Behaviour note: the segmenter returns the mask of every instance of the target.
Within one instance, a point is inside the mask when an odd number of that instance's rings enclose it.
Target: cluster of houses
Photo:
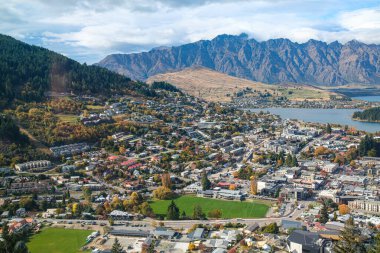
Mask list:
[[[90,148],[90,146],[86,143],[74,143],[76,144],[71,144],[67,145],[52,147],[50,149],[53,155],[53,156],[57,157],[66,156],[70,156],[78,154],[82,154],[84,152],[89,150]]]

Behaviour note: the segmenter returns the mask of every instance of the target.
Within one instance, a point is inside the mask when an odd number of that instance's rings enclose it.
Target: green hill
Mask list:
[[[100,93],[104,95],[116,92],[119,93],[132,93],[150,96],[155,95],[154,91],[145,84],[132,81],[128,78],[97,66],[89,66],[85,64],[81,64],[64,56],[41,47],[32,46],[5,35],[0,35],[0,108],[15,100],[20,100],[24,102],[41,101],[45,99],[45,95],[47,91],[65,92],[73,92],[77,94],[93,94]]]

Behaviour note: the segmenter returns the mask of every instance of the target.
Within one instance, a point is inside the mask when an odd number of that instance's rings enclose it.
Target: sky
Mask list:
[[[287,38],[295,42],[302,43],[312,39],[328,42],[338,41],[344,43],[353,39],[366,43],[380,44],[380,0],[124,0],[3,0],[0,6],[0,33],[6,34],[28,43],[48,48],[81,62],[94,63],[113,53],[130,53],[146,51],[159,46],[174,46],[197,41],[203,39],[211,39],[221,34],[231,34],[236,35],[244,33],[259,41],[277,38]]]

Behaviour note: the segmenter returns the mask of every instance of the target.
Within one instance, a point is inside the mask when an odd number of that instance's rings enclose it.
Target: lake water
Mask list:
[[[380,102],[380,96],[358,96],[356,97],[352,97],[352,99],[356,99],[370,102]]]
[[[373,133],[379,131],[380,131],[380,123],[376,123],[362,122],[352,120],[352,114],[358,109],[320,109],[298,108],[260,108],[258,109],[249,109],[250,111],[257,112],[263,111],[278,115],[283,119],[296,119],[301,120],[306,122],[338,124],[344,126],[346,125],[354,127],[359,130],[362,130]]]

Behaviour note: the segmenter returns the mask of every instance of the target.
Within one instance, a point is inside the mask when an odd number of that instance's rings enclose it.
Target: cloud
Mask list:
[[[298,42],[304,42],[310,39],[317,39],[329,42],[337,40],[344,42],[354,39],[369,43],[380,43],[380,7],[375,5],[374,1],[304,0],[223,0],[219,1],[213,0],[131,0],[127,1],[117,0],[31,0],[26,2],[21,0],[9,0],[0,6],[0,32],[14,36],[25,41],[44,46],[74,58],[80,61],[94,62],[111,53],[123,53],[138,52],[162,45],[169,46],[192,42],[202,39],[211,39],[220,34],[239,34],[243,32],[258,40],[285,37]]]

